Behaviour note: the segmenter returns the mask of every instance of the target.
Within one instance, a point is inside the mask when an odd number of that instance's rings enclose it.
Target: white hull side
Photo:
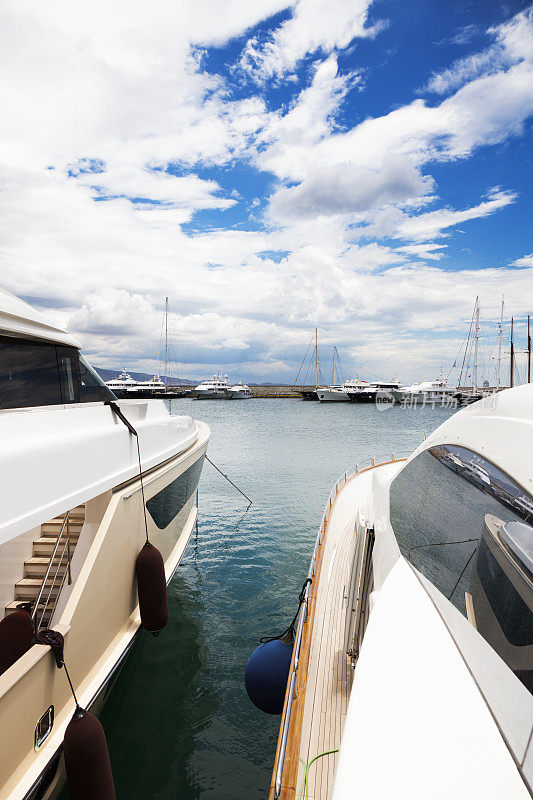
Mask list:
[[[341,390],[334,390],[322,389],[317,391],[318,398],[320,402],[348,402],[349,400],[347,393]]]
[[[217,391],[213,391],[207,390],[209,391],[194,391],[193,394],[194,398],[198,400],[207,399],[207,400],[212,399],[225,399],[226,396],[224,390]]]
[[[227,399],[251,399],[252,395],[243,391],[239,390],[226,390],[226,395]]]
[[[107,684],[141,627],[134,576],[136,557],[144,543],[144,521],[139,480],[115,488],[65,605],[53,627],[65,636],[65,658],[81,706],[89,707]],[[49,647],[34,646],[0,677],[0,746],[3,756],[0,766],[0,797],[4,800],[24,800],[62,744],[64,732],[74,710],[74,704],[63,670],[58,670]],[[193,528],[196,514],[194,486],[183,507],[164,529],[158,528],[147,512],[150,539],[162,553],[168,582],[178,565]],[[209,429],[199,422],[199,440],[185,453],[163,464],[144,478],[146,501],[158,494],[202,458],[207,446]],[[33,735],[36,722],[45,709],[53,703],[55,710],[54,726],[44,745],[35,753],[33,746]],[[53,796],[51,787],[44,798]]]

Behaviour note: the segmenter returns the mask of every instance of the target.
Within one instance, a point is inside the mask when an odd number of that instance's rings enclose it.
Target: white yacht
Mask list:
[[[228,380],[228,376],[221,373],[217,373],[212,378],[202,382],[192,390],[193,397],[198,400],[205,399],[226,399],[226,392],[230,387]]]
[[[338,386],[319,387],[317,390],[317,395],[320,402],[346,402],[349,400],[348,391],[356,391],[362,382],[357,379],[349,380]]]
[[[421,405],[433,407],[437,405],[441,406],[456,407],[457,403],[454,398],[455,388],[448,387],[446,378],[441,376],[432,381],[423,381],[407,387],[399,388],[392,390],[394,401],[405,406],[412,406]]]
[[[73,773],[71,726],[84,725],[101,706],[108,686],[143,627],[156,634],[166,621],[166,586],[180,561],[196,519],[195,494],[209,438],[209,427],[186,416],[171,416],[162,400],[118,400],[80,354],[76,339],[10,293],[0,290],[0,541],[0,797],[4,800],[46,800],[56,795],[64,778],[63,751],[69,778],[86,781],[90,798],[104,796],[92,783],[91,746],[77,751],[88,769],[82,775]],[[158,563],[156,583],[140,565],[146,553]],[[156,624],[148,605],[158,602]],[[114,795],[108,776],[106,798]]]
[[[165,384],[157,373],[152,380],[142,381],[135,381],[126,371],[125,366],[122,371],[116,378],[106,382],[106,386],[118,397],[138,397],[142,393],[146,393],[149,395],[156,395],[166,392]]]
[[[358,384],[347,390],[348,397],[350,401],[360,403],[366,403],[392,401],[394,392],[401,388],[401,384],[395,380],[389,381],[376,381],[370,382],[360,381]]]
[[[343,475],[331,492],[318,532],[298,617],[269,795],[269,800],[310,797],[314,800],[352,800],[355,796],[382,800],[472,800],[529,799],[533,788],[533,530],[530,511],[533,501],[533,384],[502,392],[455,413],[407,458],[397,455],[371,459]],[[491,491],[484,489],[479,477],[457,467],[473,461],[491,477]],[[509,502],[513,495],[522,499],[520,505]]]
[[[240,381],[238,383],[230,387],[225,390],[226,397],[229,399],[247,399],[252,397],[252,393],[248,385],[244,384]]]

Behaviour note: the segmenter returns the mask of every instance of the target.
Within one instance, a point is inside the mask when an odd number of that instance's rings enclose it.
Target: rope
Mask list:
[[[128,429],[133,436],[135,436],[136,440],[138,456],[139,474],[141,486],[143,513],[144,511],[144,521],[145,527],[146,543],[149,543],[148,527],[146,509],[142,468],[140,449],[138,432],[136,430],[122,412],[118,405],[113,401],[105,401],[105,404],[110,406],[112,410]]]
[[[136,439],[138,455],[139,470],[139,474],[141,486],[142,502],[143,509],[144,515],[145,533],[146,537],[146,543],[149,543],[148,527],[147,522],[146,505],[145,500],[143,478],[142,472],[141,459],[138,434],[136,432]]]
[[[216,466],[206,454],[205,456],[206,460],[238,491],[248,500],[250,507],[252,504],[252,500],[224,473],[223,473],[221,469]]]
[[[291,641],[294,641],[295,635],[295,624],[301,607],[305,600],[305,593],[308,583],[309,585],[313,582],[311,578],[307,578],[304,583],[300,592],[298,608],[289,626],[279,635],[268,637],[260,637],[260,643],[266,643],[280,639],[284,639],[290,632],[291,636]]]
[[[321,757],[339,752],[338,748],[332,750],[323,752],[319,754],[314,757],[305,765],[304,765],[306,769],[304,779],[301,786],[299,795],[298,796],[298,800],[301,800],[302,794],[305,787],[305,800],[309,800],[308,785],[309,770],[313,763]]]
[[[68,670],[64,657],[64,638],[61,633],[50,628],[46,628],[38,632],[34,639],[37,644],[41,644],[50,647],[55,658],[57,669],[64,667],[66,676],[77,708],[80,708]]]

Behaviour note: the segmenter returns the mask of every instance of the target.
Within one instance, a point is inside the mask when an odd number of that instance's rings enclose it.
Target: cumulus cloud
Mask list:
[[[259,81],[280,77],[293,70],[303,58],[318,51],[328,54],[337,49],[344,49],[356,38],[374,36],[382,25],[367,26],[368,10],[373,0],[330,0],[325,8],[322,0],[297,0],[290,18],[281,24],[267,41],[263,42],[254,37],[248,41],[240,60],[240,68]]]
[[[0,31],[0,91],[3,110],[0,141],[0,265],[2,285],[48,309],[48,314],[77,334],[96,364],[154,371],[164,296],[170,295],[176,355],[187,364],[183,374],[197,378],[218,367],[250,379],[294,378],[293,363],[303,357],[310,329],[319,324],[325,343],[343,342],[354,361],[383,357],[383,370],[395,360],[405,379],[418,377],[419,364],[437,357],[423,342],[426,328],[449,337],[438,360],[456,347],[481,282],[492,299],[505,282],[506,301],[519,313],[526,311],[533,266],[528,255],[501,270],[437,270],[442,235],[459,225],[497,212],[516,200],[511,185],[463,209],[443,207],[431,174],[433,164],[470,157],[478,148],[518,134],[533,108],[533,76],[520,15],[504,34],[508,62],[495,72],[474,71],[433,106],[421,99],[356,123],[343,113],[350,91],[363,89],[363,71],[339,71],[336,50],[377,32],[367,25],[368,1],[325,4],[307,0],[259,0],[255,3],[159,0],[150,6],[140,0],[129,3],[127,16],[102,0],[83,7],[59,0],[50,4],[5,0]],[[207,71],[206,51],[240,36],[282,10],[291,15],[242,62],[248,76],[260,80],[286,77],[310,54],[316,61],[301,73],[279,108],[251,80],[233,94],[230,82]],[[207,226],[197,212],[255,206],[254,224],[224,228],[224,215],[210,214]],[[235,164],[245,171],[256,200],[247,203],[227,178]],[[266,205],[268,218],[258,218]]]
[[[279,189],[270,201],[270,213],[273,218],[279,220],[321,216],[342,215],[368,211],[383,205],[407,200],[430,192],[433,186],[433,180],[429,177],[423,177],[418,170],[409,159],[401,156],[388,156],[383,162],[381,169],[372,170],[349,163],[341,163],[311,172],[298,186]]]

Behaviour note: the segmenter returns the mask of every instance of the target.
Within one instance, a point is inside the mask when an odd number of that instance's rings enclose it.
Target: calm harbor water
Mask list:
[[[373,405],[323,404],[295,400],[203,401],[184,399],[172,402],[172,413],[187,413],[208,423],[212,429],[208,455],[254,502],[247,512],[245,500],[206,461],[201,479],[198,535],[194,534],[169,589],[170,622],[157,640],[143,632],[112,690],[101,719],[107,734],[118,800],[263,800],[269,784],[280,718],[264,715],[252,706],[245,693],[243,677],[246,662],[261,636],[284,630],[297,608],[297,597],[306,575],[318,525],[331,487],[342,473],[367,457],[414,449],[425,436],[453,413],[444,409],[406,409],[395,407],[380,412]]]

